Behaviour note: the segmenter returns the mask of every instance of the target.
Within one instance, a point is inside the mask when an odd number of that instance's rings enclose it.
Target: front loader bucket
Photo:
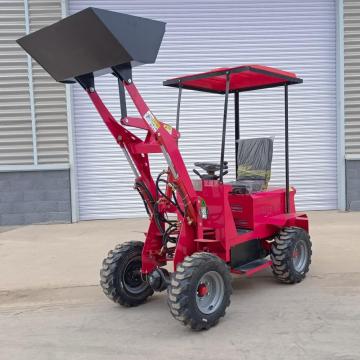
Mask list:
[[[95,76],[110,72],[112,66],[120,65],[129,63],[133,66],[155,62],[165,30],[165,23],[158,21],[90,7],[66,18],[17,40],[18,44],[46,70],[56,81],[63,82],[73,81],[75,77],[93,72]]]

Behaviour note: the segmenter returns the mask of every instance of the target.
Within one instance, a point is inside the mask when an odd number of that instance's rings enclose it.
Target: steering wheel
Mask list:
[[[219,163],[209,162],[196,162],[193,164],[197,167],[199,167],[205,171],[206,171],[206,174],[202,174],[198,171],[195,169],[192,171],[202,179],[205,180],[215,180],[219,179],[219,175],[216,175],[215,172],[220,170],[221,166]],[[225,176],[228,172],[228,162],[224,160],[224,164],[223,169],[227,171],[222,172]]]

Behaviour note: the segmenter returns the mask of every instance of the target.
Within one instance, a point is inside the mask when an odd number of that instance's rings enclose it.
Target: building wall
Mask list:
[[[14,0],[10,1],[0,1],[0,176],[0,225],[14,225],[50,222],[70,222],[70,196],[67,113],[65,86],[56,82],[32,59],[24,52],[16,42],[18,38],[37,30],[60,19],[62,15],[61,0]]]
[[[346,162],[346,169],[347,177],[346,181],[347,195],[347,210],[353,210],[360,211],[360,160],[350,160]]]
[[[38,223],[71,222],[70,191],[69,170],[56,170],[54,171],[30,171],[8,172],[0,173],[0,226],[7,225],[20,225]]]
[[[360,2],[352,0],[344,0],[344,70],[345,76],[344,80],[345,130],[345,146],[346,168],[346,194],[347,198],[346,203],[348,210],[360,210],[360,25],[359,21],[360,15]]]

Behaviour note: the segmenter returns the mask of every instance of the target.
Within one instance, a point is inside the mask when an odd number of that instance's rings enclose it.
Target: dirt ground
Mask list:
[[[226,315],[217,326],[208,331],[196,333],[184,327],[172,318],[166,306],[166,293],[156,294],[145,304],[137,308],[123,308],[112,303],[103,295],[98,285],[98,273],[102,259],[115,244],[134,239],[142,240],[147,221],[137,219],[125,220],[81,222],[77,224],[51,225],[38,225],[0,230],[0,360],[35,359],[130,359],[211,359],[222,360],[269,359],[360,360],[360,213],[320,212],[311,212],[310,217],[314,256],[311,270],[306,280],[298,285],[284,285],[276,282],[268,269],[251,278],[234,277],[232,301]]]

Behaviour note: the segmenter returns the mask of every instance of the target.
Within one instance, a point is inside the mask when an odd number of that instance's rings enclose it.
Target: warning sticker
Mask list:
[[[206,203],[204,199],[201,199],[200,210],[200,214],[202,219],[207,219],[208,217],[208,209]]]
[[[144,118],[148,124],[152,129],[155,132],[159,129],[160,125],[160,123],[156,118],[151,112],[152,111],[149,111],[144,114]]]
[[[163,125],[165,130],[171,135],[172,133],[172,127],[170,125],[166,124]]]
[[[153,131],[155,132],[160,128],[161,124],[161,122],[153,115],[151,111],[149,111],[144,114],[144,118]],[[170,125],[163,123],[163,126],[166,131],[171,135],[172,135],[173,129]]]

